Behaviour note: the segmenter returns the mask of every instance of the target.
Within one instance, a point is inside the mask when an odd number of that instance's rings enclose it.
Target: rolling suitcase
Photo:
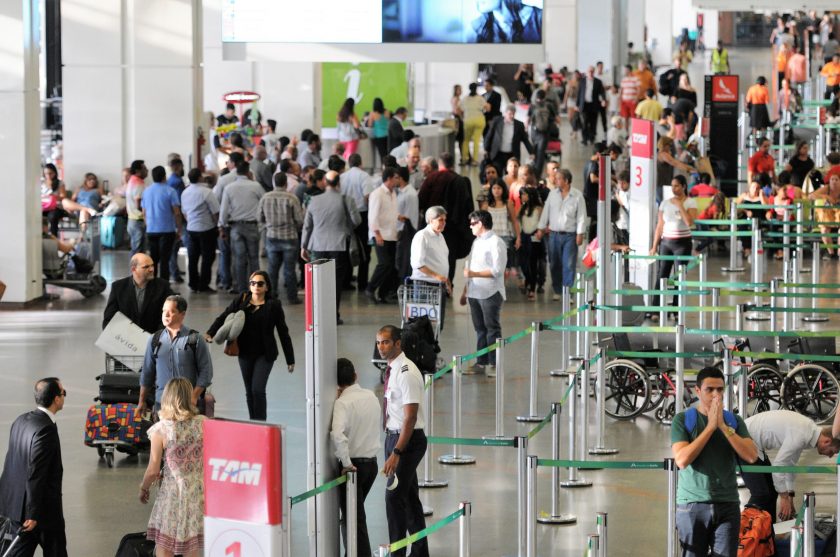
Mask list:
[[[123,244],[127,228],[127,221],[123,216],[101,216],[100,232],[101,244],[104,248],[117,249]]]
[[[129,403],[138,403],[140,392],[140,373],[134,372],[125,372],[123,373],[106,373],[98,376],[99,386],[99,395],[95,400],[104,404]]]
[[[16,546],[20,539],[21,529],[15,529],[11,520],[5,517],[0,516],[0,554],[4,557],[8,557],[11,553],[12,549]]]
[[[149,445],[147,433],[151,423],[136,414],[137,405],[128,403],[119,403],[115,404],[95,404],[89,408],[86,421],[84,443],[88,446],[96,447],[100,457],[104,457],[108,466],[112,468],[113,464],[114,451],[119,451],[131,455],[135,454]]]
[[[122,539],[119,546],[115,557],[154,557],[155,553],[155,545],[153,541],[147,540],[145,532],[126,534]]]

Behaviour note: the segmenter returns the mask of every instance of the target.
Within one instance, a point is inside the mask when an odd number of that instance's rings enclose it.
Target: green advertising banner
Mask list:
[[[387,110],[392,111],[401,106],[409,108],[409,117],[414,113],[409,103],[408,65],[403,63],[322,63],[322,127],[327,128],[336,127],[336,115],[347,97],[356,100],[356,114],[361,120],[364,114],[372,110],[373,100],[377,97],[382,99]]]

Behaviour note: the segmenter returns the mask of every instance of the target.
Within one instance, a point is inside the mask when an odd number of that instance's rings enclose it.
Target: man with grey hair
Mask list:
[[[149,391],[155,388],[155,411],[159,410],[164,388],[168,381],[174,378],[181,377],[188,379],[193,386],[192,403],[203,411],[203,401],[206,388],[212,383],[213,368],[207,344],[203,341],[200,333],[184,325],[188,302],[181,295],[172,295],[167,297],[162,309],[162,322],[165,327],[157,332],[148,340],[140,380],[140,392],[137,411],[140,416],[145,412]]]
[[[255,181],[259,183],[267,193],[273,191],[272,177],[274,170],[273,166],[268,159],[268,153],[265,146],[259,145],[254,147],[254,156],[250,163],[250,170],[253,175]]]
[[[524,124],[515,118],[516,106],[512,104],[507,106],[503,116],[495,118],[489,125],[484,140],[484,147],[487,156],[497,169],[504,169],[509,158],[513,157],[520,158],[522,145],[524,145],[529,154],[533,157],[534,149],[530,141]]]

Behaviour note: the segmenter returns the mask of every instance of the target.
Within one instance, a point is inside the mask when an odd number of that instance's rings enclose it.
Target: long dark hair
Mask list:
[[[385,110],[384,104],[381,98],[378,97],[374,99],[372,108],[373,112],[376,112],[380,114],[384,114]],[[353,99],[348,99],[351,100]]]
[[[495,179],[497,180],[491,180],[489,184],[488,206],[492,207],[496,207],[496,200],[492,190],[494,186],[498,186],[502,188],[501,201],[502,205],[506,206],[509,198],[509,194],[507,185],[501,180]]]
[[[525,187],[520,192],[520,200],[522,192],[527,195],[527,202],[523,200],[520,209],[520,215],[525,214],[528,216],[532,216],[534,210],[538,207],[542,207],[542,200],[536,188],[532,187]]]
[[[338,118],[339,122],[347,122],[354,113],[355,102],[353,98],[347,98],[338,113]]]
[[[269,298],[271,291],[271,282],[268,275],[267,271],[261,270],[257,270],[252,273],[249,278],[249,282],[258,276],[264,280],[266,284],[266,298]]]

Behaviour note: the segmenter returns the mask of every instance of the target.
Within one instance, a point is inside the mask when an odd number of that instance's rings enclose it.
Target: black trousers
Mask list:
[[[66,540],[64,525],[63,520],[60,527],[45,529],[39,526],[35,528],[32,532],[22,533],[18,542],[10,554],[10,557],[33,557],[38,546],[42,548],[44,557],[67,557]],[[19,529],[21,525],[13,521],[13,525],[15,532]]]
[[[395,489],[385,493],[386,515],[388,523],[389,537],[391,544],[426,527],[422,504],[419,498],[417,467],[425,454],[427,446],[427,440],[423,429],[415,429],[400,459],[396,469],[398,484]],[[429,557],[428,542],[425,538],[411,545],[411,557]],[[399,434],[387,434],[385,442],[385,459],[390,456],[399,438]],[[390,554],[394,557],[405,557],[407,551],[403,549]]]
[[[599,115],[598,106],[596,103],[585,103],[581,115],[583,122],[583,127],[582,136],[584,142],[594,142],[596,137],[597,120]]]
[[[371,292],[378,292],[379,298],[383,298],[394,293],[397,289],[396,252],[397,241],[384,241],[384,245],[373,244],[378,261],[373,273],[368,284],[367,290]]]
[[[215,260],[218,237],[218,232],[215,227],[208,230],[200,232],[188,231],[189,242],[187,246],[188,256],[188,284],[191,289],[199,291],[207,290],[210,286],[212,275],[212,267]]]
[[[164,233],[147,233],[147,240],[149,245],[150,255],[155,265],[155,276],[168,280],[170,277],[170,268],[169,264],[176,236],[176,232]]]
[[[376,138],[371,139],[375,148],[375,154],[379,154],[379,162],[372,166],[376,168],[380,167],[384,158],[388,153],[388,140],[387,135],[386,137]]]
[[[410,259],[411,244],[416,231],[413,225],[409,222],[405,222],[403,230],[399,232],[399,237],[397,242],[396,255],[396,262],[398,286],[407,277],[411,275],[412,271]]]
[[[372,553],[366,521],[366,514],[364,504],[378,473],[378,468],[376,458],[351,458],[351,462],[357,468],[357,557],[371,557]],[[341,528],[342,538],[345,549],[345,557],[347,554],[346,529],[346,517],[344,513],[346,506],[346,484],[342,484],[339,488],[339,495],[341,515]]]
[[[361,223],[355,228],[354,233],[362,250],[360,261],[357,272],[357,290],[362,291],[367,288],[368,284],[371,248],[368,241],[368,211],[360,211]]]
[[[269,361],[264,355],[239,355],[238,360],[246,393],[246,402],[251,420],[266,421],[267,417],[267,407],[266,386],[274,361]]]
[[[336,316],[340,318],[340,307],[342,288],[345,280],[348,275],[348,271],[349,259],[345,252],[335,251],[313,251],[311,255],[313,260],[320,259],[331,259],[335,261],[335,278],[336,312]]]
[[[533,145],[535,153],[535,173],[538,180],[542,175],[543,167],[546,161],[546,153],[549,140],[549,133],[534,132],[533,137]]]
[[[750,493],[749,503],[769,512],[774,522],[776,519],[778,493],[774,486],[771,473],[751,473],[743,472],[741,475],[744,482]],[[765,455],[760,455],[763,456],[754,463],[758,466],[771,466],[771,462]]]
[[[691,255],[692,243],[690,238],[686,238],[670,239],[662,238],[659,247],[659,255]],[[658,266],[659,270],[658,279],[655,286],[659,290],[659,280],[663,278],[669,278],[674,265],[674,261],[659,261]],[[660,295],[653,296],[653,306],[660,306]],[[677,305],[677,296],[673,297],[673,305]],[[680,261],[680,265],[684,264]]]
[[[518,158],[520,154],[515,154],[511,152],[500,152],[492,159],[492,163],[496,168],[500,177],[502,177],[505,175],[507,162],[510,158],[515,156]]]

